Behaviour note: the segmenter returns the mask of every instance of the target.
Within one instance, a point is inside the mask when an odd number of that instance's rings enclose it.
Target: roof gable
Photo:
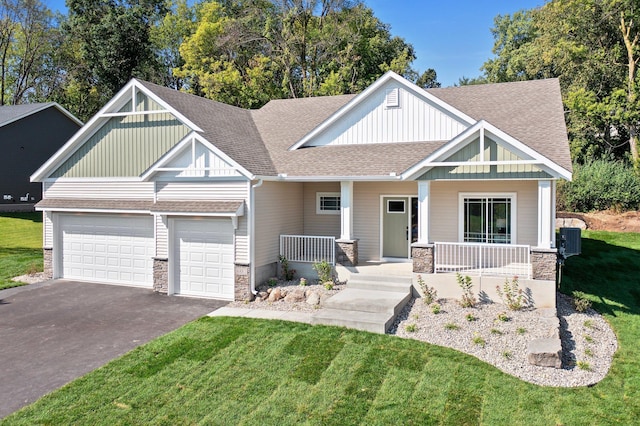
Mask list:
[[[70,119],[72,121],[81,126],[83,123],[72,114],[60,105],[54,102],[50,102],[46,103],[38,103],[30,104],[10,105],[0,106],[0,127],[4,126],[49,108],[55,108]]]

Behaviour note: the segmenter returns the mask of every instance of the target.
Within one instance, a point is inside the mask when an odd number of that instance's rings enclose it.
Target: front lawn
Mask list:
[[[21,285],[21,283],[13,282],[11,278],[30,272],[42,271],[42,213],[1,213],[0,218],[0,290]]]
[[[583,256],[570,258],[564,271],[563,292],[579,289],[588,294],[597,309],[604,313],[619,337],[620,347],[608,377],[594,387],[573,389],[541,387],[520,381],[473,357],[448,349],[417,341],[338,328],[242,318],[204,318],[160,338],[85,376],[5,419],[6,424],[258,424],[262,425],[317,424],[327,425],[370,424],[497,424],[514,425],[635,424],[640,416],[640,356],[637,343],[640,339],[640,234],[615,234],[603,232],[587,232],[583,241]]]

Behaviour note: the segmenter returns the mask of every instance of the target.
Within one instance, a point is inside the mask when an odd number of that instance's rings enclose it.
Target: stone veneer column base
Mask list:
[[[153,257],[153,290],[158,293],[167,294],[168,292],[168,258],[163,258]]]
[[[53,248],[43,248],[43,270],[45,279],[49,280],[53,279]]]
[[[411,253],[413,264],[413,272],[416,273],[434,274],[434,245],[427,243],[413,243],[411,246]]]
[[[531,248],[532,279],[537,280],[545,280],[556,281],[557,256],[557,249]]]
[[[236,263],[234,269],[234,301],[252,301],[256,296],[251,292],[250,283],[250,269],[249,264],[240,264]]]
[[[358,239],[351,240],[341,239],[337,239],[336,242],[336,262],[341,265],[348,267],[354,267],[358,265]]]

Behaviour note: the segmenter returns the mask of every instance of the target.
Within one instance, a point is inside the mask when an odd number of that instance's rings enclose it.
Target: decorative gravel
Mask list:
[[[39,273],[32,274],[28,274],[19,276],[12,278],[12,281],[25,283],[26,284],[32,284],[42,282],[46,280],[46,278],[44,272],[37,272]]]
[[[563,350],[562,369],[530,365],[527,360],[527,345],[533,339],[544,338],[548,328],[537,310],[508,311],[503,304],[479,304],[474,308],[462,308],[455,299],[438,300],[442,311],[434,315],[431,307],[423,303],[422,299],[413,299],[401,312],[389,332],[400,337],[415,339],[455,349],[474,356],[495,366],[506,373],[535,384],[558,387],[572,387],[593,385],[605,377],[610,367],[617,345],[616,336],[604,318],[591,308],[585,313],[576,312],[568,296],[557,293],[557,309],[560,320],[560,332]],[[510,321],[497,320],[498,314],[505,312]],[[466,315],[472,315],[476,320],[469,321]]]

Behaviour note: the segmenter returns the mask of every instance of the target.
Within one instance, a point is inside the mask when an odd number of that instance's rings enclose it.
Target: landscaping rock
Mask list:
[[[258,294],[258,298],[261,300],[267,300],[269,296],[269,292],[267,291],[260,291]]]
[[[305,289],[301,288],[296,288],[294,289],[289,291],[284,299],[287,302],[301,302],[305,300]]]
[[[308,292],[306,303],[313,306],[318,305],[320,302],[320,297],[318,293],[314,292]]]
[[[562,353],[561,340],[556,338],[546,338],[542,339],[535,339],[529,342],[527,350],[527,358],[529,363],[537,366],[552,367],[557,369],[561,369],[561,357]]]
[[[282,293],[280,288],[278,287],[277,287],[273,289],[272,290],[269,294],[268,301],[270,302],[274,302],[280,300],[282,297]]]

